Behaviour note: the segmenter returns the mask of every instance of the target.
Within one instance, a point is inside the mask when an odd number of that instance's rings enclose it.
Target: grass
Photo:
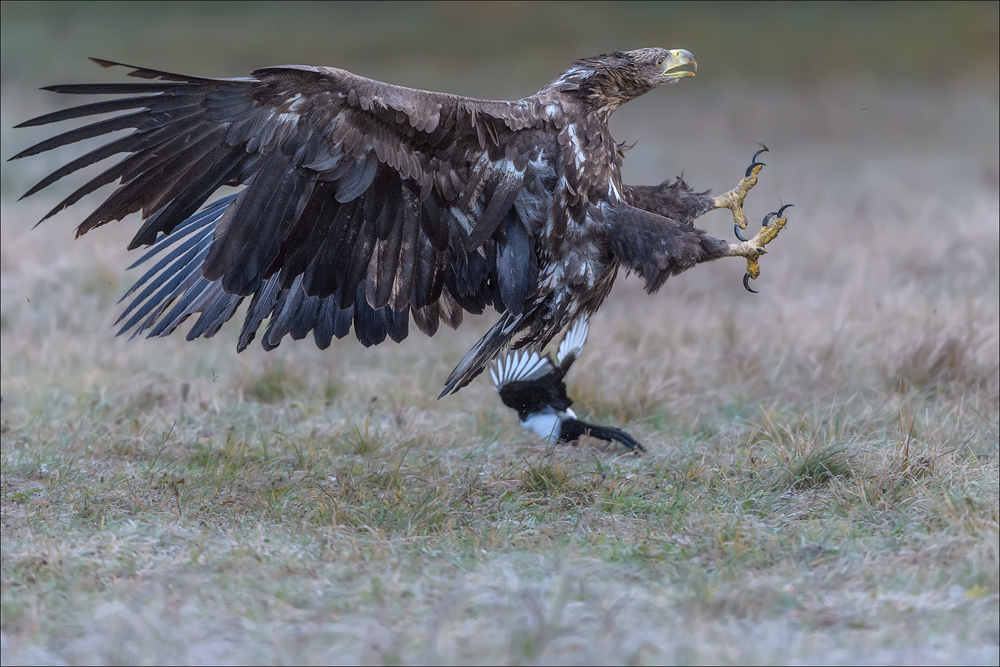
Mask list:
[[[11,200],[56,163],[4,164],[0,240],[1,648],[3,663],[440,663],[800,663],[997,663],[1000,638],[998,439],[1000,412],[1000,249],[996,95],[963,80],[949,88],[869,87],[833,81],[805,92],[781,89],[684,92],[681,86],[632,103],[616,117],[616,137],[642,140],[626,160],[626,181],[649,182],[684,171],[695,187],[731,188],[759,138],[773,149],[747,208],[755,222],[781,198],[795,203],[789,224],[763,261],[757,297],[743,292],[739,262],[720,262],[677,276],[651,298],[634,279],[621,281],[591,325],[591,344],[568,379],[580,418],[625,428],[649,448],[642,458],[595,439],[553,449],[527,435],[482,378],[448,400],[435,401],[442,379],[492,321],[469,317],[461,329],[367,349],[345,340],[320,353],[309,340],[235,354],[236,331],[227,327],[212,341],[114,339],[115,300],[129,285],[128,220],[73,240],[74,210],[30,229],[56,200]],[[26,105],[5,82],[2,126],[5,155],[32,140],[9,130]],[[715,212],[702,220],[718,237],[730,234],[726,216]],[[663,131],[663,108],[685,121],[684,131]]]
[[[784,307],[809,314],[779,336],[747,338],[736,351],[726,337],[727,316],[699,308],[696,295],[708,287],[692,281],[650,301],[629,282],[611,304],[661,308],[665,313],[620,332],[612,317],[597,317],[592,336],[607,343],[580,360],[572,388],[584,414],[629,427],[650,449],[641,459],[596,440],[551,449],[525,435],[482,382],[441,403],[432,400],[437,381],[474,332],[364,352],[340,346],[325,354],[301,345],[235,356],[230,339],[192,344],[171,340],[121,343],[104,329],[113,297],[98,295],[72,330],[49,323],[81,317],[79,298],[26,305],[42,287],[6,278],[31,260],[36,237],[4,225],[5,307],[14,312],[3,342],[3,628],[5,660],[36,662],[246,661],[469,662],[660,662],[853,660],[990,662],[996,658],[998,581],[996,301],[967,295],[949,312],[979,336],[947,364],[933,360],[955,340],[947,327],[907,328],[929,305],[900,298],[895,316],[822,337],[824,304],[788,293],[779,278],[795,270],[794,252],[772,253],[774,281],[759,321],[782,321]],[[624,363],[663,354],[622,387]],[[86,239],[64,249],[87,265]],[[735,290],[729,309],[751,308]],[[687,307],[696,314],[685,321],[673,316]]]
[[[192,661],[350,658],[377,662],[513,660],[767,660],[810,656],[851,636],[854,648],[839,644],[844,658],[876,650],[925,660],[935,648],[984,661],[996,636],[996,458],[975,417],[953,431],[970,434],[964,446],[941,449],[934,435],[921,444],[900,431],[892,411],[835,425],[842,444],[809,449],[808,438],[824,441],[834,426],[801,406],[786,406],[809,417],[793,427],[762,411],[754,428],[733,428],[723,440],[677,439],[639,459],[584,445],[550,450],[517,437],[474,449],[426,431],[349,426],[330,438],[293,428],[304,416],[251,402],[199,418],[133,420],[108,428],[100,403],[79,413],[72,430],[53,425],[7,426],[4,435],[4,632],[20,660],[135,661],[157,658]],[[927,632],[931,645],[904,646],[895,633],[908,628]],[[797,653],[782,654],[780,641],[795,640]]]

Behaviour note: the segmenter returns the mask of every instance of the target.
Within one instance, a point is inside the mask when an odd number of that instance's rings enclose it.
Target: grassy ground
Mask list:
[[[721,190],[735,185],[759,138],[773,149],[748,205],[755,222],[780,199],[794,203],[789,224],[763,261],[757,296],[743,292],[739,261],[697,267],[648,298],[636,280],[621,280],[591,326],[590,344],[569,379],[582,418],[624,427],[649,447],[641,459],[598,441],[550,449],[523,432],[483,379],[444,401],[434,400],[447,373],[491,323],[491,318],[468,318],[462,329],[369,349],[345,340],[320,353],[307,341],[236,355],[234,329],[208,341],[114,339],[115,302],[134,278],[124,248],[135,224],[118,224],[73,241],[71,227],[94,202],[30,229],[55,200],[12,200],[68,154],[5,167],[0,235],[2,444],[2,660],[12,662],[557,663],[578,662],[997,663],[1000,619],[998,444],[1000,417],[1000,250],[996,91],[961,80],[944,88],[830,83],[805,91],[714,87],[687,95],[680,85],[631,103],[614,119],[617,138],[641,142],[627,157],[626,180],[641,184],[683,172],[694,185]],[[4,84],[3,157],[32,141],[8,128],[49,100],[17,96]],[[731,221],[721,211],[704,217],[705,227],[728,238]]]

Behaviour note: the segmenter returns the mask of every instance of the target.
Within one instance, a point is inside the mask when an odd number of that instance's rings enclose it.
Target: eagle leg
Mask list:
[[[757,160],[760,154],[769,150],[761,143],[761,148],[755,153],[746,171],[745,176],[737,187],[713,199],[713,209],[729,208],[733,213],[734,219],[734,233],[741,242],[749,241],[741,235],[740,231],[747,228],[748,222],[743,210],[743,202],[747,194],[757,184],[757,176],[765,164]]]
[[[757,292],[749,287],[749,280],[756,280],[760,273],[758,258],[766,253],[765,246],[774,239],[787,223],[787,218],[782,215],[784,210],[792,205],[788,204],[783,206],[777,211],[769,213],[763,220],[761,229],[754,237],[736,244],[730,244],[727,255],[746,258],[747,263],[747,270],[743,280],[744,286],[748,291],[755,293]]]

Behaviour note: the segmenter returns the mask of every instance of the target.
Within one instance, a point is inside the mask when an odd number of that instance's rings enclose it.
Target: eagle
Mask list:
[[[760,232],[746,240],[738,233],[748,226],[742,203],[764,165],[755,158],[737,187],[717,197],[694,191],[680,178],[651,187],[622,183],[623,146],[612,138],[608,122],[615,109],[647,92],[697,74],[695,56],[683,49],[644,48],[581,59],[533,95],[514,101],[488,101],[388,84],[332,67],[286,66],[262,68],[243,78],[205,78],[92,59],[100,67],[122,66],[139,82],[53,85],[43,89],[61,94],[113,96],[40,116],[17,126],[23,128],[98,115],[115,114],[49,138],[13,156],[17,160],[86,139],[129,130],[50,173],[23,196],[33,195],[79,169],[125,154],[54,207],[42,221],[108,183],[119,185],[77,228],[77,236],[138,211],[142,222],[128,249],[148,248],[135,264],[148,267],[128,293],[119,332],[164,337],[197,314],[186,338],[212,337],[249,297],[237,349],[244,350],[267,319],[261,343],[269,351],[287,335],[299,340],[311,332],[320,349],[351,332],[366,346],[407,338],[411,320],[422,333],[433,337],[441,322],[457,329],[465,312],[478,315],[491,306],[501,317],[448,376],[441,397],[467,386],[500,353],[541,351],[559,332],[599,310],[621,269],[639,274],[651,294],[669,278],[702,262],[737,256],[748,261],[744,285],[759,274],[758,258],[786,222],[780,211],[766,218]],[[730,244],[694,227],[694,218],[720,207],[731,209],[739,242]],[[240,189],[209,202],[224,185]]]

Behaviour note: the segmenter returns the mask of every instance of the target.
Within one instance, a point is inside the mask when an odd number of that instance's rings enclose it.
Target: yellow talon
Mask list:
[[[767,252],[765,246],[774,240],[787,223],[787,217],[778,217],[782,211],[790,205],[786,205],[777,213],[771,223],[762,227],[758,233],[750,239],[736,244],[730,244],[730,255],[744,257],[747,261],[747,268],[746,273],[749,279],[756,279],[760,276],[759,257]]]
[[[733,212],[734,222],[739,229],[747,229],[748,222],[742,208],[745,197],[756,184],[758,175],[765,164],[757,161],[759,155],[769,149],[762,145],[761,149],[754,154],[751,165],[747,169],[744,178],[737,187],[715,198],[713,203],[715,209],[728,208]],[[737,232],[738,237],[742,239]]]
[[[757,176],[763,165],[758,165],[752,168],[750,176],[744,178],[738,186],[732,190],[719,196],[714,199],[714,206],[716,209],[727,208],[731,210],[733,214],[735,224],[741,229],[747,229],[748,222],[742,208],[743,202],[750,189],[756,185],[757,181]]]

